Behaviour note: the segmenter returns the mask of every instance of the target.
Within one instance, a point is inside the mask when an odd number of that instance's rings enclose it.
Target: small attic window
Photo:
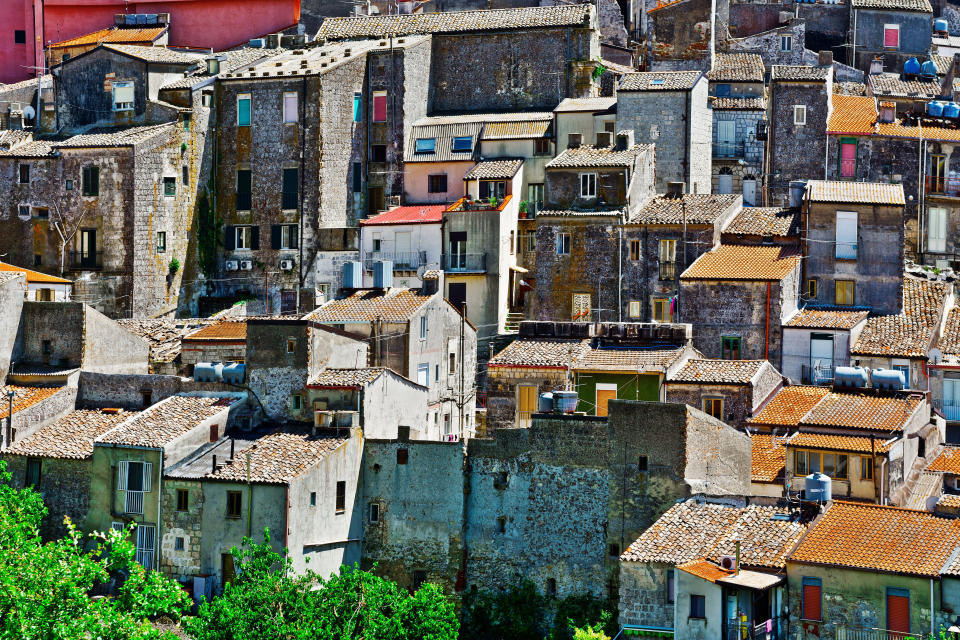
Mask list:
[[[435,153],[435,138],[420,138],[416,140],[415,147],[415,154],[431,154]]]
[[[465,136],[463,137],[454,137],[452,143],[452,152],[468,152],[472,150],[472,136]]]
[[[656,86],[662,85],[665,83],[665,79],[659,78],[655,79],[651,79],[651,85]]]

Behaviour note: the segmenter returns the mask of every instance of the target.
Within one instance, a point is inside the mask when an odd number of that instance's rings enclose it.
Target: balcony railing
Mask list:
[[[676,262],[659,262],[659,280],[674,280],[676,275]]]
[[[934,195],[942,195],[952,197],[960,197],[960,176],[926,176],[925,181],[925,190],[927,194]]]
[[[368,254],[364,261],[364,266],[367,271],[372,271],[374,262],[386,260],[393,262],[393,271],[411,271],[416,270],[421,266],[427,264],[427,258],[426,251],[418,251],[420,252],[376,253]]]
[[[102,269],[103,251],[91,252],[70,251],[69,254],[69,267],[73,270],[98,270]]]
[[[146,569],[153,569],[153,559],[154,553],[152,549],[138,549],[136,552],[136,562]]]
[[[945,417],[945,419],[949,421],[960,421],[960,406],[944,405],[942,399],[938,398],[933,398],[932,403],[935,410]]]
[[[486,272],[486,253],[455,253],[445,256],[445,270],[449,272]]]
[[[801,376],[803,384],[814,385],[832,385],[834,378],[834,367],[829,365],[815,364],[816,365],[804,364],[801,367]]]
[[[734,141],[718,141],[714,146],[714,157],[721,158],[740,158],[744,157],[744,145],[743,141],[738,142]]]
[[[144,493],[141,491],[131,491],[129,490],[125,492],[124,507],[124,512],[128,514],[143,514]]]

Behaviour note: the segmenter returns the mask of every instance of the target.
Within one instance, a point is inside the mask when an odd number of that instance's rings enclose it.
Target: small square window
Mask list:
[[[371,153],[370,162],[381,163],[386,162],[386,145],[381,145],[371,145]]]
[[[183,551],[185,542],[183,537],[176,537],[175,540],[174,551]]]
[[[615,543],[611,543],[608,547],[608,556],[615,558],[619,557],[620,553],[620,548],[619,544]]]
[[[157,253],[161,253],[165,252],[166,248],[166,232],[160,231],[157,234],[157,242],[156,249]]]
[[[415,154],[435,154],[435,138],[421,138],[416,140],[415,145]]]
[[[640,455],[638,458],[638,471],[644,472],[648,471],[648,455]]]
[[[226,517],[232,519],[236,519],[241,517],[242,507],[242,493],[239,491],[227,491],[227,510]]]
[[[640,301],[628,301],[628,316],[632,319],[639,319],[641,315],[641,305]]]
[[[131,81],[112,82],[113,108],[114,111],[130,111],[134,110],[135,104],[135,96],[134,83]]]
[[[296,340],[293,338],[288,338],[286,344],[286,351],[289,355],[295,353],[296,349]]]
[[[701,619],[705,619],[705,596],[690,594],[690,618]]]
[[[807,296],[809,300],[814,300],[817,298],[818,290],[818,281],[812,278],[807,280]]]
[[[835,304],[845,306],[854,304],[855,298],[855,288],[853,280],[837,280],[835,283]]]
[[[723,420],[723,398],[703,398],[703,412],[720,420]]]
[[[291,396],[291,409],[293,412],[297,412],[301,411],[302,407],[302,396],[299,394],[295,394]]]
[[[402,448],[397,450],[397,465],[408,465],[408,456],[409,452],[407,448]]]
[[[473,147],[472,140],[473,140],[471,136],[465,136],[461,137],[454,137],[452,143],[452,152],[471,152]]]
[[[163,177],[163,188],[165,197],[174,197],[176,194],[176,179],[173,177]]]
[[[802,126],[806,124],[806,105],[794,105],[794,125]]]
[[[26,30],[14,30],[14,44],[26,44]]]
[[[547,138],[537,138],[534,142],[534,155],[541,156],[552,155],[551,140]]]
[[[317,502],[316,497],[317,496],[316,492],[311,492],[310,495],[310,505],[311,507],[315,507]]]
[[[433,174],[428,176],[428,193],[447,193],[448,189],[447,174]]]
[[[184,512],[188,511],[189,507],[189,491],[185,489],[177,489],[176,497],[177,501],[177,505],[176,510],[179,512]]]
[[[741,336],[721,336],[722,346],[722,359],[729,360],[739,360],[741,356]]]
[[[65,182],[65,189],[68,191],[72,191],[74,188],[74,180],[72,179],[67,179]]]

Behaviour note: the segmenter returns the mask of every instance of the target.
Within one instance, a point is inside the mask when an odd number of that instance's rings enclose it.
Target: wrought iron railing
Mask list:
[[[814,385],[829,385],[833,383],[834,379],[834,367],[829,365],[816,364],[812,365],[808,364],[801,365],[801,376],[803,384]]]
[[[721,142],[717,142],[714,146],[714,157],[723,158],[738,158],[744,156],[744,144],[742,141],[738,142],[734,141],[723,141]]]
[[[930,638],[930,636],[922,633],[915,633],[901,632],[877,628],[853,628],[838,626],[835,631],[835,640],[904,640],[908,638],[915,640],[924,640],[924,638]]]
[[[949,405],[945,405],[942,399],[938,398],[934,398],[932,401],[933,408],[942,415],[946,420],[953,421],[960,421],[960,406]]]
[[[125,492],[124,507],[125,514],[143,514],[144,492],[140,491],[131,491],[129,490]]]
[[[71,251],[69,254],[69,267],[74,270],[97,270],[102,269],[103,251],[91,252]]]
[[[676,276],[676,262],[659,262],[659,280],[674,280]]]
[[[393,262],[393,271],[408,271],[417,270],[419,267],[427,264],[427,258],[426,251],[418,251],[416,252],[406,252],[386,253],[382,252],[369,254],[364,258],[364,266],[367,271],[372,271],[374,262],[386,260]]]
[[[451,272],[486,272],[486,253],[454,253],[446,256],[444,261],[445,265],[445,270]]]

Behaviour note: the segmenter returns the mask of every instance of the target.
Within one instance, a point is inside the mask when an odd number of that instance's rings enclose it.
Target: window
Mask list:
[[[311,507],[315,507],[316,505],[316,492],[310,492],[309,498],[309,502]]]
[[[873,470],[873,465],[874,461],[872,457],[860,456],[860,476],[862,480],[873,480],[874,475]]]
[[[705,596],[692,594],[690,596],[690,611],[689,618],[704,619],[706,618],[705,611]]]
[[[420,363],[417,367],[417,381],[419,385],[425,386],[429,386],[429,363]]]
[[[659,243],[659,280],[674,280],[676,276],[676,247],[677,241],[674,239],[662,239]]]
[[[589,321],[591,310],[591,298],[589,293],[575,293],[572,297],[572,320],[577,321]]]
[[[541,156],[551,155],[552,152],[551,147],[551,141],[546,138],[538,138],[534,140],[534,155]]]
[[[638,455],[638,471],[643,472],[648,471],[649,465],[648,455]]]
[[[794,476],[803,476],[816,472],[820,472],[834,479],[848,479],[848,455],[814,451],[796,450],[794,454]]]
[[[619,544],[612,543],[608,545],[608,556],[615,558],[619,557],[620,553],[620,549]]]
[[[397,449],[397,465],[407,465],[409,456],[409,450],[405,448]]]
[[[156,252],[161,253],[165,252],[166,248],[166,232],[161,231],[156,233],[156,239],[157,241],[156,246]]]
[[[448,191],[447,178],[447,174],[433,174],[428,176],[428,193],[445,193]]]
[[[629,259],[632,261],[637,261],[641,259],[640,242],[639,240],[629,240]]]
[[[152,464],[138,461],[119,461],[117,470],[118,474],[117,489],[124,493],[123,512],[130,514],[143,514],[144,494],[152,491]]]
[[[354,193],[358,193],[362,191],[362,181],[363,177],[362,172],[362,165],[359,161],[352,163],[352,190]]]
[[[137,524],[136,533],[136,561],[145,568],[149,569],[153,567],[156,528],[152,525]]]
[[[30,487],[36,487],[40,486],[42,466],[42,459],[38,458],[28,458],[26,467],[25,486]]]
[[[30,164],[26,163],[22,163],[18,165],[19,173],[18,183],[22,184],[30,184],[30,174],[31,168]]]
[[[702,401],[704,412],[720,420],[723,420],[723,398],[704,398]]]
[[[421,316],[420,321],[420,340],[426,340],[427,336],[428,328],[428,320],[427,316]]]
[[[178,536],[175,539],[174,551],[183,551],[185,543],[184,538]]]
[[[835,283],[835,305],[854,305],[855,296],[854,281],[850,280],[837,280]]]
[[[667,602],[672,605],[675,601],[675,573],[673,569],[667,569],[666,573],[667,597]]]
[[[580,173],[580,196],[586,198],[592,198],[597,196],[597,173]]]
[[[298,412],[302,410],[302,395],[298,394],[292,394],[291,397],[291,410],[294,412]]]
[[[505,533],[506,525],[507,518],[504,516],[500,516],[496,518],[497,528],[498,533]]]
[[[838,259],[853,260],[857,259],[858,219],[858,214],[854,212],[837,211],[835,225],[835,257]]]
[[[83,196],[99,196],[99,167],[91,166],[82,168],[82,183],[81,192]]]
[[[856,162],[857,142],[856,138],[840,138],[840,178],[852,179],[856,177]]]
[[[472,151],[473,145],[471,136],[463,136],[461,137],[454,137],[452,141],[452,152],[468,152]]]
[[[239,250],[246,250],[252,248],[252,232],[252,227],[248,226],[237,226],[235,229],[235,248]]]
[[[557,597],[557,583],[555,578],[548,578],[547,583],[547,592],[548,596],[553,597]]]
[[[387,104],[387,95],[386,91],[373,91],[373,122],[386,122]]]
[[[741,336],[722,336],[722,358],[729,360],[739,360],[741,356]]]
[[[239,491],[227,491],[227,508],[226,517],[233,519],[241,517],[242,507],[242,493]]]
[[[369,523],[380,523],[380,504],[375,502],[369,504]]]
[[[641,316],[641,305],[640,301],[628,301],[628,316],[633,319],[639,319]]]
[[[335,513],[340,514],[345,512],[346,498],[346,481],[337,481],[336,486],[336,498]]]
[[[449,363],[448,372],[451,376],[456,373],[456,353],[452,352],[448,354],[448,365]]]
[[[152,391],[148,390],[143,390],[140,392],[142,404],[143,407],[149,407],[152,403]]]
[[[236,175],[236,211],[249,211],[252,206],[252,172],[248,169],[238,169]]]
[[[190,172],[188,166],[184,165],[182,168],[181,177],[182,184],[186,186],[189,185],[190,177]]]
[[[189,507],[189,491],[186,489],[177,489],[176,496],[176,511],[180,512],[184,512],[188,511]]]
[[[33,266],[37,267],[42,266],[42,255],[40,254],[35,254],[34,257]]]
[[[134,83],[131,81],[125,81],[123,82],[113,82],[112,88],[113,100],[113,111],[133,111],[135,102],[134,93]]]
[[[904,375],[905,388],[910,388],[910,364],[909,360],[903,359],[892,359],[892,370],[901,371]]]
[[[173,177],[163,177],[163,191],[165,197],[174,197],[176,194],[176,179]]]
[[[412,572],[412,576],[411,591],[416,592],[425,583],[427,579],[427,575],[426,571],[422,570],[415,570]]]
[[[435,138],[418,138],[415,143],[415,154],[435,154]]]
[[[74,188],[74,180],[72,179],[67,179],[65,182],[65,189],[68,191],[72,191]]]
[[[296,340],[292,338],[288,338],[286,345],[286,352],[289,354],[295,353],[296,349]]]
[[[275,250],[286,250],[298,248],[298,226],[294,224],[286,225],[271,225],[271,247]]]
[[[569,233],[561,232],[556,235],[556,247],[557,255],[570,255],[570,249],[571,237]]]
[[[801,618],[804,620],[817,621],[821,621],[821,591],[822,583],[819,578],[804,577],[802,580],[801,603]]]
[[[372,251],[376,253],[380,252],[382,249],[382,240],[379,233],[374,232],[372,239]]]
[[[947,212],[945,208],[939,207],[930,207],[928,210],[928,218],[927,225],[928,229],[927,250],[933,252],[946,252],[946,240]]]
[[[794,125],[806,125],[806,105],[794,105],[793,114],[794,112]]]
[[[248,127],[251,123],[251,116],[252,98],[250,93],[242,93],[237,96],[237,125],[243,127]]]
[[[792,52],[792,35],[780,35],[780,52]]]
[[[729,97],[731,92],[731,86],[728,84],[716,84],[715,87],[715,95],[718,97]]]
[[[299,173],[297,168],[284,168],[282,174],[282,197],[281,208],[284,210],[298,210],[299,191],[298,176]]]
[[[653,321],[665,323],[672,321],[672,315],[670,301],[668,298],[656,297],[653,300]]]
[[[191,117],[189,113],[183,113],[181,119],[181,121],[184,131],[189,132],[191,123]]]
[[[360,122],[362,118],[362,94],[357,92],[353,93],[353,122]]]
[[[386,145],[376,144],[371,145],[371,154],[370,161],[377,163],[382,163],[386,162]]]
[[[535,216],[543,207],[544,191],[544,183],[530,183],[528,186],[528,200],[527,217]]]
[[[26,44],[26,30],[14,30],[14,44]]]
[[[815,279],[808,279],[807,284],[807,297],[811,300],[816,299],[818,291],[818,281]]]
[[[899,48],[900,40],[900,26],[897,24],[885,24],[883,28],[884,38],[884,47],[896,49]]]
[[[19,205],[18,210],[18,214],[21,219],[27,220],[31,218],[31,209],[29,205]]]
[[[296,123],[298,122],[298,94],[295,92],[285,92],[283,95],[283,121],[285,124]]]
[[[506,181],[493,181],[485,180],[479,182],[479,198],[482,200],[488,200],[492,198],[498,201],[502,200],[505,196],[506,192]]]

